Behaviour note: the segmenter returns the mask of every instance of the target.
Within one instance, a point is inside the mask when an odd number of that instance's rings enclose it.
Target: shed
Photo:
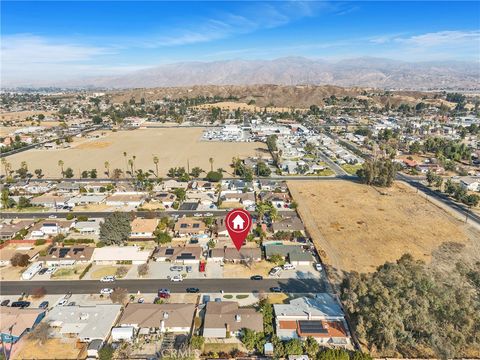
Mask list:
[[[126,326],[124,327],[114,327],[111,332],[112,340],[113,341],[115,342],[120,341],[131,341],[134,339],[135,329],[133,326]]]

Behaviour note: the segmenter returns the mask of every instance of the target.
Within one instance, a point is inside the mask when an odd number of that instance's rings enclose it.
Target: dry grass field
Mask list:
[[[476,236],[465,229],[463,224],[426,200],[405,184],[397,182],[392,188],[378,190],[372,187],[345,181],[299,182],[295,181],[288,184],[293,197],[299,204],[299,212],[317,247],[323,256],[323,260],[337,270],[346,271],[371,272],[378,266],[388,261],[395,261],[405,253],[410,253],[415,257],[430,263],[432,256],[444,243],[453,242],[467,248],[472,245],[472,236]]]
[[[230,102],[224,101],[226,102],[220,102],[209,104],[203,104],[194,108],[202,109],[206,109],[215,107],[219,107],[223,110],[233,111],[231,110],[241,109],[242,111],[259,112],[263,111],[264,107],[261,107],[257,105],[250,105],[245,103],[235,102]],[[284,107],[268,107],[269,111],[278,112],[290,112],[292,108]],[[307,109],[295,109],[302,111],[307,111]]]
[[[10,156],[9,159],[14,169],[19,168],[21,161],[26,161],[29,169],[42,168],[46,178],[60,177],[59,159],[64,161],[64,168],[70,167],[74,170],[75,176],[79,176],[81,171],[96,168],[100,177],[103,176],[105,160],[110,163],[110,169],[119,168],[125,171],[128,159],[136,155],[135,168],[144,170],[155,169],[152,158],[155,154],[159,159],[159,176],[164,176],[171,167],[187,166],[187,160],[191,168],[198,166],[207,171],[210,169],[209,157],[214,159],[214,169],[222,167],[225,171],[230,171],[230,164],[233,157],[237,156],[242,157],[255,156],[258,148],[262,148],[262,156],[265,156],[265,145],[261,143],[228,143],[200,141],[203,129],[197,128],[157,128],[155,129],[141,129],[130,131],[112,132],[101,138],[75,143],[72,148],[51,150],[31,150]],[[127,160],[122,154],[127,151]]]

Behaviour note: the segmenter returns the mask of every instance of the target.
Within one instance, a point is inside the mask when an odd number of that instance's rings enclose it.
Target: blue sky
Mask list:
[[[467,2],[432,1],[422,2],[393,1],[349,2],[332,1],[220,2],[159,2],[55,1],[51,2],[1,1],[2,78],[9,84],[36,83],[40,84],[52,80],[118,74],[161,64],[183,61],[209,61],[233,59],[271,59],[286,56],[303,56],[311,58],[322,58],[333,61],[345,58],[369,56],[411,61],[454,60],[478,61],[480,57],[480,3],[475,1]]]

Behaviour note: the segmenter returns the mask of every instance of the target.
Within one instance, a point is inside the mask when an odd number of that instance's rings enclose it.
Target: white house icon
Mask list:
[[[237,215],[232,222],[233,224],[233,229],[236,230],[242,230],[244,227],[245,220],[239,215]]]

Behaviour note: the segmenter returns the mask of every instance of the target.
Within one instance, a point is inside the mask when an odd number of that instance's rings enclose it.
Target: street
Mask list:
[[[191,287],[199,288],[200,292],[219,292],[223,291],[229,293],[248,293],[253,291],[264,292],[270,292],[271,287],[281,287],[285,292],[294,293],[317,293],[326,291],[326,285],[322,280],[316,279],[267,279],[261,280],[239,279],[187,279],[181,282],[172,282],[168,280],[152,279],[144,279],[118,280],[113,283],[103,283],[97,280],[41,281],[2,281],[0,284],[0,295],[18,295],[24,292],[27,294],[32,292],[32,290],[43,286],[48,294],[63,294],[70,292],[77,294],[88,294],[99,293],[102,288],[114,288],[118,287],[127,289],[131,293],[135,293],[139,291],[142,293],[154,293],[160,288],[167,288],[174,293],[181,293],[186,292],[186,288]]]

